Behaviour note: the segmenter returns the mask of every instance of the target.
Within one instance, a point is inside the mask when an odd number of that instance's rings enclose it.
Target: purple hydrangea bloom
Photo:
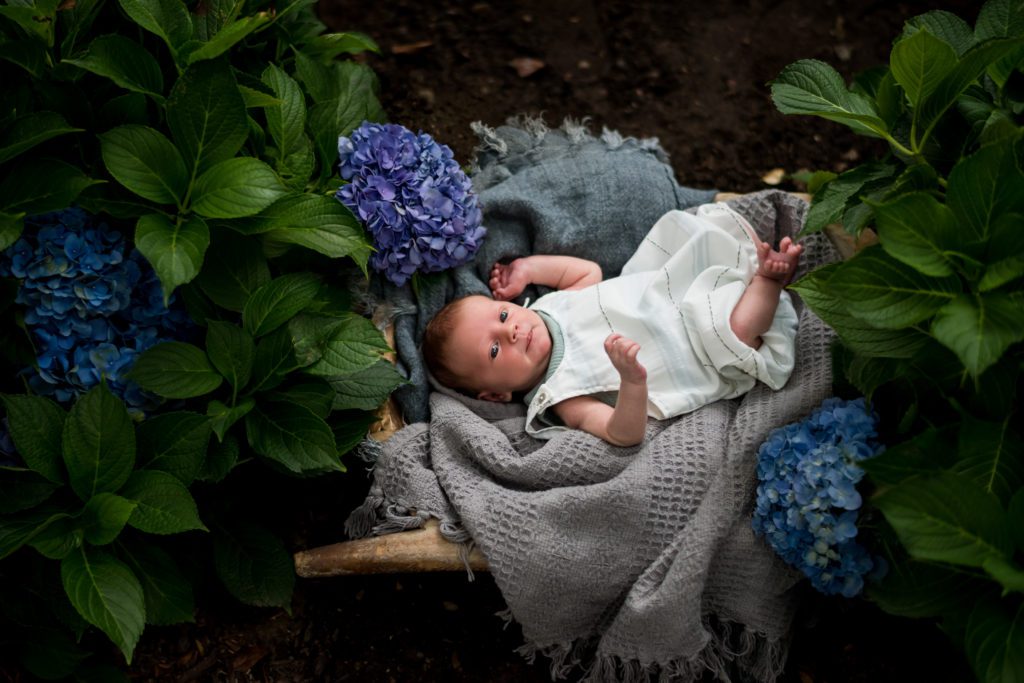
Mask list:
[[[478,249],[487,229],[481,226],[481,212],[469,179],[456,162],[449,146],[438,144],[428,133],[415,134],[401,125],[365,122],[348,137],[339,137],[340,174],[349,183],[338,190],[336,197],[357,216],[371,235],[375,250],[370,259],[371,266],[397,285],[402,285],[416,272],[437,272],[469,262]]]
[[[752,526],[783,559],[809,577],[813,586],[823,593],[854,597],[862,590],[866,573],[883,568],[881,558],[872,558],[864,547],[855,541],[857,530],[856,522],[862,499],[855,486],[865,475],[858,462],[879,454],[884,449],[876,441],[876,417],[866,409],[864,399],[850,401],[830,397],[807,418],[772,431],[759,450],[757,498]]]
[[[30,387],[37,393],[67,404],[105,379],[112,392],[125,399],[131,409],[144,412],[159,406],[159,398],[142,391],[124,377],[139,353],[159,342],[177,338],[190,329],[190,319],[172,295],[169,307],[164,307],[160,282],[146,260],[136,249],[126,254],[127,246],[121,234],[76,208],[25,218],[25,234],[0,257],[0,275],[20,280],[16,302],[25,308],[24,319],[36,348],[36,367],[25,369]]]

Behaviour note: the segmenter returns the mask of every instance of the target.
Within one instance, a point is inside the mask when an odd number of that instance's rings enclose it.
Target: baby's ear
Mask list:
[[[511,392],[480,391],[477,395],[477,399],[482,400],[496,402],[510,402],[512,397]]]

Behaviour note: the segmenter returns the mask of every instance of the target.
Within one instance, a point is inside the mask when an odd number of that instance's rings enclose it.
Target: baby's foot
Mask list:
[[[779,281],[784,285],[788,284],[792,279],[798,264],[804,246],[795,243],[788,237],[784,237],[780,243],[779,251],[772,250],[768,243],[763,242],[757,247],[758,267],[757,274],[767,278]]]
[[[607,337],[604,343],[605,350],[613,365],[619,373],[621,381],[636,384],[646,383],[647,378],[647,370],[637,359],[637,355],[640,350],[639,344],[619,334],[612,334]]]

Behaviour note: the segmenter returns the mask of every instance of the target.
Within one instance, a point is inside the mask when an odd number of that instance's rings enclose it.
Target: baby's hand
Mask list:
[[[529,271],[529,267],[524,259],[517,259],[508,264],[495,263],[492,268],[489,286],[495,299],[506,301],[511,300],[520,295],[526,287],[531,283]]]
[[[647,370],[637,359],[637,355],[640,350],[639,344],[619,334],[612,334],[605,339],[604,346],[605,350],[613,365],[619,373],[621,381],[625,383],[644,384],[647,380]]]

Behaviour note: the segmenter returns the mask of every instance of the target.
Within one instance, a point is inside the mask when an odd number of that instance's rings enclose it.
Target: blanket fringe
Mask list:
[[[350,539],[360,539],[369,536],[380,518],[386,502],[382,490],[374,484],[370,490],[364,502],[350,513],[344,524],[345,532]]]

